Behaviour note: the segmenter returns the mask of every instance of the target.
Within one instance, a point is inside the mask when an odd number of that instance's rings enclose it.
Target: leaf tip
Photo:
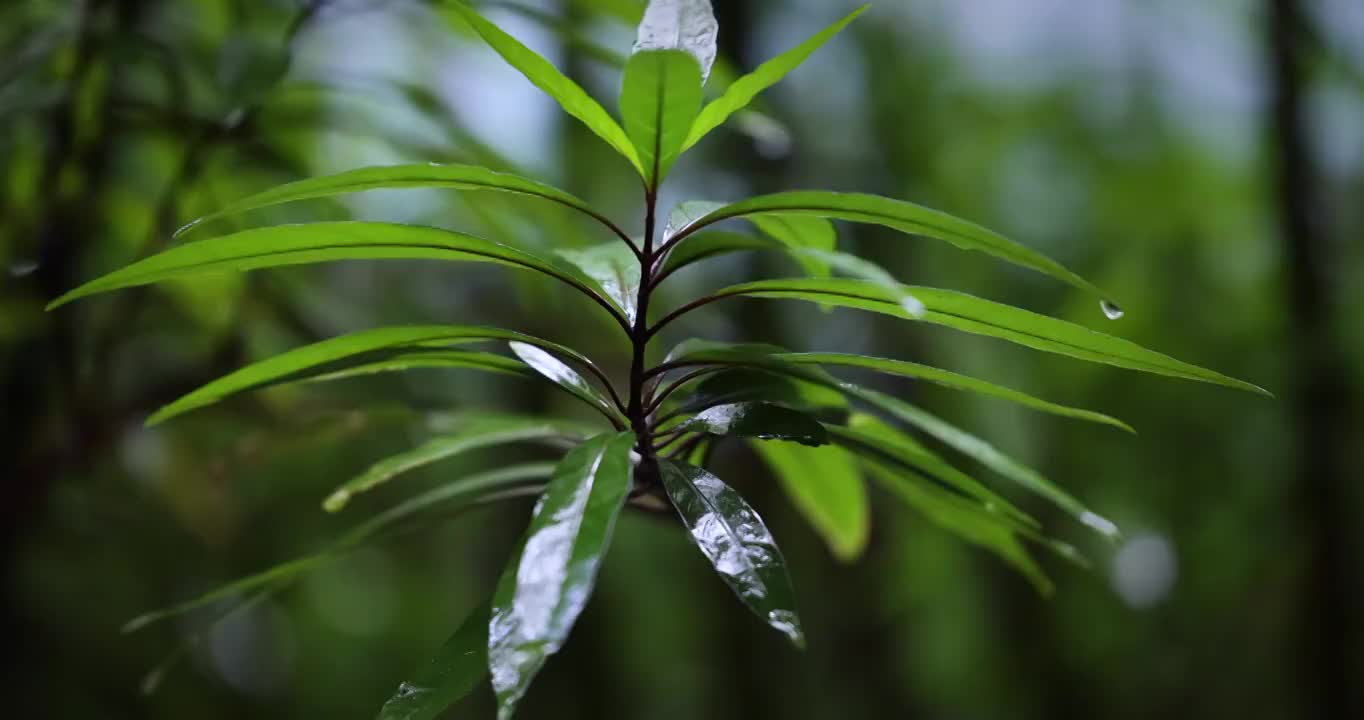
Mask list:
[[[155,620],[155,616],[151,614],[144,614],[133,618],[123,624],[120,629],[120,633],[125,635],[135,633],[150,624]]]
[[[172,239],[177,239],[209,218],[211,216],[204,216],[195,219],[183,225],[174,231],[171,235]]]
[[[348,503],[353,495],[350,490],[342,489],[334,492],[323,501],[322,506],[326,512],[333,513],[341,511]]]

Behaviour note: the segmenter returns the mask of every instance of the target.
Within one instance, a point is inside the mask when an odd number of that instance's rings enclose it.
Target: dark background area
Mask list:
[[[1035,465],[1125,529],[1115,547],[1024,498],[1058,536],[1076,543],[1095,561],[1091,572],[1051,562],[1057,593],[1045,599],[1005,567],[875,495],[873,544],[860,563],[837,564],[746,452],[724,452],[719,468],[766,516],[789,561],[811,647],[798,654],[733,601],[674,523],[636,515],[622,522],[592,605],[522,706],[523,718],[938,718],[1364,718],[1360,567],[1364,332],[1364,6],[1356,1],[884,0],[762,100],[760,114],[715,133],[677,166],[664,199],[728,199],[786,188],[856,189],[904,198],[975,220],[1047,253],[1120,297],[1127,316],[1108,322],[1093,302],[1039,275],[877,229],[842,226],[840,239],[913,283],[955,288],[1089,325],[1269,388],[1277,399],[1158,379],[869,315],[759,302],[719,303],[672,332],[920,360],[1126,419],[1138,437],[929,387],[882,382]],[[530,503],[491,509],[362,550],[215,626],[210,611],[123,636],[126,619],[306,552],[411,491],[499,461],[495,452],[433,468],[334,517],[318,502],[347,476],[423,437],[426,413],[451,408],[570,411],[565,396],[528,382],[437,371],[282,389],[213,407],[151,430],[141,423],[158,405],[256,358],[349,330],[409,322],[500,324],[588,349],[619,375],[627,365],[609,325],[581,301],[503,270],[404,263],[347,263],[129,290],[44,314],[44,303],[80,282],[168,245],[177,226],[233,199],[286,180],[365,165],[415,161],[477,162],[546,178],[638,226],[639,186],[630,169],[461,28],[438,3],[415,0],[7,0],[0,8],[0,477],[0,630],[6,714],[18,718],[363,718],[372,714],[486,594],[524,524]],[[349,216],[435,224],[527,244],[584,244],[591,230],[557,214],[492,197],[405,190],[281,208],[231,221],[247,224]],[[487,13],[613,106],[620,72],[599,50],[630,51],[632,0],[483,2]],[[722,58],[743,72],[852,10],[851,2],[717,2]],[[741,254],[682,274],[662,304],[742,277],[791,273],[782,260]],[[179,656],[154,695],[138,687],[170,652]],[[492,717],[487,692],[450,716]]]

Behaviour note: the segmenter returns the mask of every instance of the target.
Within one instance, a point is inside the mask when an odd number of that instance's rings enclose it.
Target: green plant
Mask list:
[[[529,179],[464,165],[381,167],[296,182],[243,199],[193,224],[277,204],[375,189],[426,187],[513,193],[557,204],[597,221],[614,238],[592,249],[541,253],[442,229],[370,222],[332,222],[258,228],[181,245],[83,285],[53,302],[52,307],[95,293],[209,273],[353,259],[428,259],[492,263],[551,276],[598,304],[625,334],[631,370],[623,388],[580,350],[510,330],[470,325],[379,328],[319,342],[252,365],[192,392],[152,415],[155,424],[246,390],[415,368],[461,368],[546,377],[600,413],[610,429],[562,419],[497,416],[457,417],[451,432],[373,466],[325,498],[329,512],[406,471],[484,447],[517,442],[571,447],[557,464],[522,464],[460,479],[413,497],[357,527],[321,553],[273,568],[174,607],[134,619],[128,630],[236,595],[247,604],[321,564],[409,522],[511,497],[540,496],[525,537],[486,607],[467,618],[423,675],[402,687],[381,712],[383,718],[430,718],[471,690],[490,671],[502,716],[508,716],[543,663],[561,646],[588,597],[618,514],[626,507],[674,509],[705,556],[751,611],[799,645],[802,635],[782,555],[756,512],[706,467],[709,453],[721,438],[744,438],[764,458],[794,503],[840,558],[855,558],[865,545],[869,520],[863,475],[938,525],[1001,556],[1045,592],[1050,587],[1024,543],[1079,561],[1072,548],[1045,535],[1036,520],[906,432],[859,408],[871,408],[979,462],[1108,536],[1117,529],[1045,477],[914,405],[833,377],[826,366],[868,369],[1013,401],[1041,411],[1131,429],[1113,417],[1059,405],[972,378],[910,362],[836,353],[794,353],[777,347],[688,340],[654,363],[649,354],[659,331],[695,310],[731,297],[789,299],[859,309],[1003,339],[1040,350],[1142,371],[1263,392],[1259,388],[1067,322],[946,290],[902,285],[875,264],[837,250],[833,220],[875,224],[985,253],[1061,280],[1095,297],[1110,316],[1119,312],[1093,285],[1049,258],[976,225],[906,202],[868,195],[813,191],[777,193],[733,203],[686,202],[661,216],[657,191],[677,158],[791,70],[859,14],[861,9],[734,83],[703,107],[703,87],[714,52],[716,25],[706,0],[654,0],[646,12],[635,51],[624,68],[620,123],[553,66],[461,4],[455,9],[499,54],[626,159],[643,179],[644,229],[638,244],[614,221],[568,193]],[[751,250],[784,252],[800,263],[806,277],[743,283],[692,300],[650,322],[657,289],[677,270],[717,255]],[[713,229],[726,220],[747,220],[758,232],[755,236]],[[468,348],[477,343],[505,343],[512,356]]]

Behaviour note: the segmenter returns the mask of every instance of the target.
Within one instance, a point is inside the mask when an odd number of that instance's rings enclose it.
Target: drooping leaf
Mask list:
[[[636,149],[637,155],[644,168],[646,181],[651,188],[658,188],[678,156],[691,123],[699,110],[702,97],[700,70],[693,56],[680,50],[651,50],[637,53],[630,58],[625,70],[620,105],[625,131]]]
[[[845,450],[830,447],[812,448],[789,442],[755,442],[750,445],[765,460],[796,507],[823,539],[836,558],[846,562],[857,558],[865,548],[869,537],[871,518],[866,490],[855,458]]]
[[[1107,297],[1089,282],[1042,254],[978,225],[941,212],[907,202],[868,194],[819,191],[791,191],[751,198],[725,206],[692,223],[692,232],[724,220],[763,215],[812,215],[855,222],[876,224],[906,233],[945,241],[963,249],[980,251],[1000,259],[1049,275],[1102,298]]]
[[[607,417],[620,422],[621,427],[628,425],[617,404],[580,374],[554,356],[537,346],[512,340],[509,344],[513,352],[524,362],[534,370],[590,405],[598,408]]]
[[[559,650],[591,594],[598,569],[632,481],[631,451],[636,439],[631,432],[597,435],[567,454],[558,466],[532,517],[512,581],[500,585],[494,598],[489,629],[489,666],[501,718],[508,718],[547,658]]]
[[[965,391],[1009,401],[1040,411],[1112,426],[1131,432],[1135,432],[1130,426],[1120,420],[1097,412],[1061,405],[1040,399],[1018,391],[964,375],[917,363],[845,353],[789,353],[778,355],[780,359],[798,364],[809,364],[860,368],[902,377],[925,380],[948,388]]]
[[[633,324],[636,320],[638,292],[641,279],[641,265],[632,248],[619,241],[612,241],[581,250],[559,250],[558,254],[581,269],[587,276],[594,280],[603,293],[621,308],[628,322]]]
[[[606,111],[579,86],[542,57],[485,19],[461,1],[456,1],[450,5],[503,59],[558,103],[566,112],[580,121],[630,162],[643,177],[647,177],[645,169],[625,132]]]
[[[247,366],[195,390],[160,409],[147,420],[147,425],[155,425],[189,411],[215,403],[235,394],[293,382],[339,378],[361,373],[400,370],[409,367],[427,367],[448,361],[454,364],[458,358],[445,356],[438,350],[443,346],[490,340],[516,341],[537,346],[568,358],[587,367],[596,367],[588,358],[567,347],[520,333],[499,328],[470,326],[411,326],[379,328],[352,333],[298,348]],[[496,361],[484,358],[485,365],[493,367]]]
[[[783,77],[801,64],[814,52],[865,10],[868,6],[863,6],[852,13],[793,48],[761,64],[752,72],[734,81],[719,98],[707,104],[693,123],[684,146],[684,150],[692,146],[734,113],[744,108],[760,93],[780,81]]]
[[[664,487],[697,546],[743,603],[767,624],[785,635],[799,647],[803,647],[804,637],[795,611],[794,594],[780,551],[759,515],[731,488],[705,469],[668,460],[659,460]]]
[[[322,506],[329,512],[336,512],[344,508],[355,495],[368,491],[401,474],[465,453],[492,446],[520,442],[570,440],[583,437],[586,429],[582,424],[536,418],[490,415],[466,417],[455,431],[430,440],[414,449],[389,457],[373,465],[366,471],[342,484],[327,497]]]
[[[727,435],[765,440],[789,440],[809,446],[820,446],[828,443],[828,433],[818,421],[804,413],[777,405],[761,402],[739,402],[710,407],[678,426],[677,430],[687,432],[702,432],[719,436]]]
[[[368,167],[325,176],[310,178],[278,186],[233,202],[215,212],[195,220],[177,231],[177,236],[200,224],[226,216],[285,203],[336,196],[379,189],[414,188],[446,188],[459,190],[508,192],[542,199],[573,209],[610,227],[615,226],[586,203],[570,194],[546,184],[516,175],[472,165],[452,164],[411,164],[392,166]]]
[[[903,308],[897,296],[874,284],[847,280],[784,279],[748,283],[719,290],[714,295],[718,297],[737,296],[803,300],[861,309],[945,326],[967,332],[1003,339],[1039,350],[1150,373],[1232,387],[1268,395],[1263,389],[1145,348],[1130,341],[1094,331],[1079,325],[953,291],[917,286],[905,286],[925,307],[925,314],[916,317]]]
[[[697,63],[702,81],[708,77],[717,54],[718,23],[714,16],[710,0],[650,0],[638,28],[637,39],[632,50],[636,54],[657,50],[680,50],[691,56]],[[688,118],[688,127],[682,130],[684,140],[691,126]]]
[[[410,350],[400,350],[386,355],[383,359],[309,377],[299,382],[325,382],[383,373],[423,369],[474,369],[506,374],[525,376],[533,375],[523,363],[515,359],[487,352],[442,350],[417,348]]]
[[[461,624],[460,628],[446,641],[422,671],[414,680],[402,682],[395,693],[383,706],[377,720],[434,720],[446,709],[473,691],[488,673],[487,657],[489,608],[486,602],[470,613]]]
[[[134,632],[161,620],[179,616],[204,607],[263,588],[278,588],[304,574],[336,560],[368,541],[424,513],[439,510],[447,514],[461,511],[495,499],[504,497],[510,492],[542,481],[550,476],[553,466],[542,462],[508,467],[468,476],[423,492],[361,523],[314,554],[283,563],[216,588],[187,601],[138,616],[124,625],[122,631],[126,633]]]
[[[72,290],[49,304],[49,310],[83,297],[107,291],[220,272],[249,270],[343,260],[408,259],[487,262],[540,272],[569,285],[606,307],[619,318],[619,309],[592,291],[591,282],[575,267],[558,257],[541,257],[522,250],[465,234],[433,228],[387,223],[350,221],[289,225],[252,229],[220,237],[180,245],[127,266]]]

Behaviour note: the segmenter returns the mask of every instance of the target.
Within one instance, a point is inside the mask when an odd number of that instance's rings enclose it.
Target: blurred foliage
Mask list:
[[[1076,13],[1042,0],[927,1],[879,6],[766,98],[766,110],[677,164],[671,197],[731,198],[789,187],[874,190],[970,217],[1044,251],[1117,294],[1127,312],[1120,335],[1273,389],[1283,402],[1153,379],[863,314],[741,302],[697,318],[708,336],[922,360],[1124,418],[1139,438],[904,382],[867,382],[921,402],[1036,466],[1120,523],[1129,539],[1114,550],[1072,535],[1097,562],[1092,574],[1056,564],[1050,601],[992,560],[876,499],[868,558],[839,564],[746,452],[716,458],[770,523],[791,565],[810,647],[798,654],[740,611],[674,526],[634,516],[623,522],[594,597],[570,643],[526,700],[522,717],[1350,717],[1319,676],[1361,677],[1360,552],[1364,263],[1364,18],[1348,0],[1310,4],[1301,33],[1301,99],[1324,306],[1303,305],[1293,283],[1300,239],[1282,231],[1284,144],[1274,130],[1273,15],[1238,3],[1092,3]],[[337,482],[422,436],[418,409],[465,407],[579,413],[562,395],[519,380],[438,372],[269,391],[147,431],[140,422],[164,402],[247,361],[345,331],[409,321],[494,323],[591,348],[613,330],[579,298],[496,271],[392,263],[316,268],[134,291],[47,315],[42,305],[77,283],[166,246],[178,225],[250,192],[299,177],[382,162],[467,161],[539,175],[625,218],[638,192],[624,165],[502,66],[434,1],[17,0],[0,6],[0,412],[7,458],[3,521],[5,692],[16,717],[367,717],[487,593],[521,530],[526,506],[486,511],[364,550],[205,632],[151,697],[138,694],[144,673],[200,632],[213,613],[124,637],[117,628],[140,612],[324,545],[350,524],[316,505]],[[1028,273],[924,244],[883,243],[885,230],[843,227],[843,239],[908,281],[951,287],[1110,330],[1092,301]],[[628,49],[639,7],[627,0],[485,4],[490,15],[604,98],[618,91],[615,61],[592,48]],[[568,216],[500,222],[490,210],[502,198],[419,191],[279,208],[223,224],[349,216],[433,224],[535,244],[541,227],[580,227]],[[788,0],[721,4],[722,52],[732,74],[817,31],[853,5]],[[791,269],[775,258],[740,255],[677,276],[678,295]],[[1339,476],[1303,472],[1320,447],[1300,433],[1329,413]],[[1322,354],[1337,354],[1345,381],[1325,398],[1308,394]],[[416,486],[500,459],[489,454],[424,471]],[[1327,513],[1308,489],[1321,484],[1337,491]],[[1299,330],[1321,324],[1327,345],[1305,344]],[[553,302],[559,313],[527,316],[528,302]],[[487,717],[492,698],[478,697],[463,712]],[[522,304],[502,301],[506,282],[517,282]],[[371,510],[401,497],[377,492]],[[1319,607],[1346,609],[1326,624]]]

